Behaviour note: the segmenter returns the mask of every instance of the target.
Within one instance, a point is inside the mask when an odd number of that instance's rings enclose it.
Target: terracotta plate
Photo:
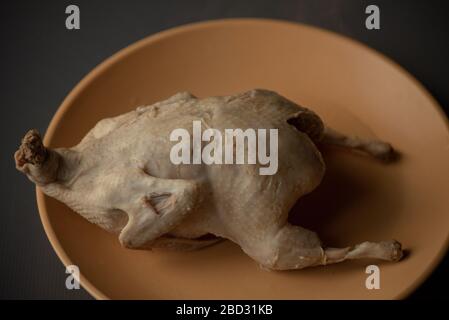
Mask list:
[[[268,88],[318,112],[327,123],[346,133],[378,138],[391,142],[403,155],[396,164],[384,165],[365,157],[331,149],[323,150],[328,167],[328,174],[319,188],[299,201],[291,219],[317,231],[326,243],[334,246],[352,244],[367,240],[397,239],[403,243],[409,254],[401,263],[382,263],[371,261],[353,261],[335,265],[288,272],[267,272],[262,270],[235,245],[227,241],[203,250],[188,253],[137,251],[121,249],[117,238],[82,219],[62,204],[37,191],[38,206],[44,227],[55,250],[65,265],[74,264],[80,267],[82,285],[96,298],[129,298],[282,299],[354,299],[403,298],[414,290],[427,277],[444,255],[448,246],[449,220],[449,134],[446,119],[435,101],[419,83],[396,64],[365,46],[335,34],[307,26],[270,20],[239,19],[198,23],[162,32],[138,42],[119,52],[96,68],[80,82],[65,100],[52,120],[45,137],[45,143],[53,147],[71,146],[77,143],[98,120],[128,111],[142,104],[150,104],[185,89],[199,96],[226,95],[254,88]],[[365,288],[366,266],[374,263],[380,267],[380,290],[369,290]]]

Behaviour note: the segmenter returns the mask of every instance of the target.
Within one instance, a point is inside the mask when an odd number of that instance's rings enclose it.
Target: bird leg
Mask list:
[[[326,248],[324,251],[324,258],[321,264],[325,265],[340,262],[345,260],[360,259],[364,259],[368,258],[385,260],[390,261],[399,261],[403,256],[401,244],[394,240],[389,241],[375,242],[364,242],[353,247],[339,248]]]
[[[402,256],[402,251],[401,244],[395,240],[376,242],[364,242],[353,247],[339,248],[323,248],[321,242],[315,233],[302,227],[292,225],[288,223],[276,231],[271,233],[270,237],[265,236],[264,240],[256,245],[252,242],[240,243],[244,251],[261,265],[264,269],[279,270],[283,270],[302,269],[308,267],[342,262],[346,260],[370,258],[391,261],[399,261]]]
[[[358,150],[368,154],[378,159],[386,162],[392,160],[396,154],[394,150],[390,144],[379,140],[359,138],[360,137],[350,137],[343,134],[335,130],[325,126],[324,132],[320,141],[321,143],[329,145],[333,145],[345,148]]]

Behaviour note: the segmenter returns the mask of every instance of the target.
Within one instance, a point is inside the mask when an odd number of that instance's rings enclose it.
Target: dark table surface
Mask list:
[[[171,27],[197,21],[236,17],[266,17],[300,22],[332,30],[360,41],[390,57],[404,67],[425,85],[448,113],[449,109],[449,48],[448,37],[449,25],[445,1],[426,1],[302,0],[223,0],[101,1],[12,1],[2,4],[0,10],[0,70],[1,92],[0,96],[2,157],[0,164],[1,173],[0,268],[0,298],[83,299],[92,299],[84,289],[68,291],[65,287],[65,269],[48,242],[39,218],[34,191],[31,183],[15,170],[12,155],[18,146],[19,140],[30,127],[44,132],[51,118],[66,95],[93,67],[122,48],[146,36]],[[435,272],[410,298],[449,298],[445,287],[449,279],[449,256],[447,256]],[[381,30],[370,30],[365,29],[365,8],[370,4],[378,4],[381,14]],[[65,8],[70,4],[77,4],[81,12],[81,29],[68,31],[65,27]]]

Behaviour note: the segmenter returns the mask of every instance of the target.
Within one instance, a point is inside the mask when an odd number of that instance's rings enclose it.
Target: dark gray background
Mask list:
[[[44,132],[58,106],[73,87],[96,65],[120,49],[146,36],[171,27],[195,21],[234,17],[266,17],[296,21],[330,29],[365,43],[392,58],[408,70],[424,84],[446,110],[449,102],[449,48],[448,39],[449,21],[444,1],[417,1],[305,0],[265,0],[253,1],[237,0],[215,1],[211,0],[117,1],[12,1],[0,5],[0,72],[1,144],[2,148],[1,173],[0,266],[0,298],[87,299],[92,298],[83,290],[65,290],[65,270],[50,245],[42,227],[38,214],[33,185],[15,170],[12,155],[18,146],[20,139],[29,128],[36,128]],[[412,298],[449,298],[449,294],[444,291],[448,278],[449,257],[440,266]],[[377,4],[381,11],[381,31],[369,31],[365,29],[365,7],[370,4]],[[81,30],[71,31],[65,29],[65,7],[70,4],[77,4],[81,11]]]

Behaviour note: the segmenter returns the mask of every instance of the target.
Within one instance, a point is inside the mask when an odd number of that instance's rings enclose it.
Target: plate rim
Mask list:
[[[98,64],[80,80],[64,99],[53,116],[46,130],[43,140],[45,145],[49,145],[61,119],[68,110],[79,93],[83,90],[111,66],[133,53],[146,46],[168,37],[191,31],[220,25],[235,24],[269,24],[294,28],[309,29],[341,40],[350,45],[366,50],[403,75],[430,101],[434,109],[442,119],[449,136],[449,120],[439,103],[424,85],[416,79],[413,75],[392,59],[364,43],[334,31],[303,23],[286,20],[266,18],[223,18],[219,19],[198,21],[172,27],[147,36],[128,45],[119,50]],[[64,250],[53,229],[49,220],[45,200],[47,196],[36,186],[36,198],[40,219],[50,244],[65,267],[74,264]],[[409,284],[405,289],[390,298],[392,299],[404,299],[414,292],[431,274],[443,260],[449,250],[449,229],[441,249],[433,259],[428,268]],[[80,284],[93,298],[101,300],[111,299],[94,285],[80,272]]]

